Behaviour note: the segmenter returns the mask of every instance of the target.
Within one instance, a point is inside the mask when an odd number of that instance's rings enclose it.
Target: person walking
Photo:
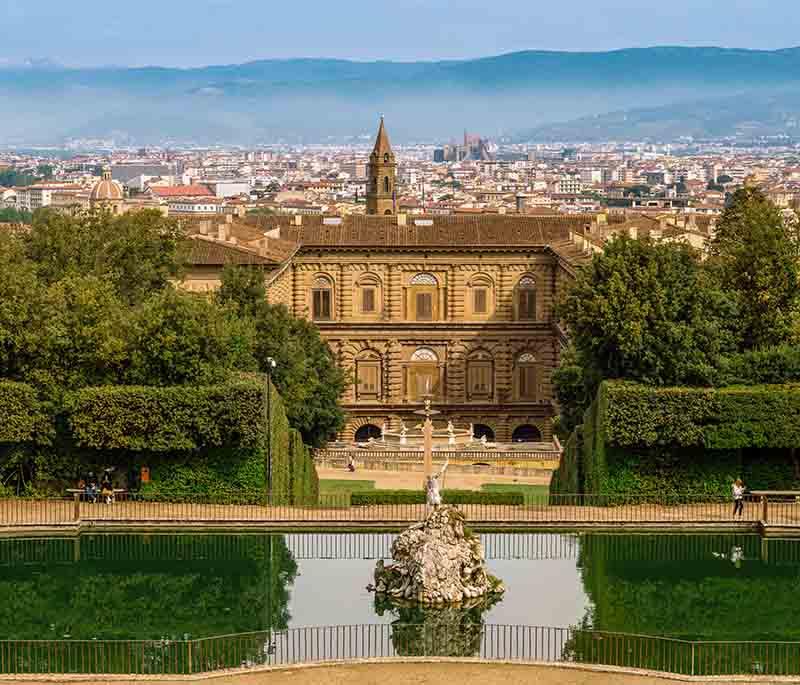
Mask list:
[[[745,487],[743,481],[737,478],[732,487],[732,491],[734,503],[733,514],[734,518],[738,514],[740,518],[743,516],[743,499],[745,492]]]

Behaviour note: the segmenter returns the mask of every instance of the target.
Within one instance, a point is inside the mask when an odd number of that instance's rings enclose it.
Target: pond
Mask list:
[[[376,609],[375,597],[366,590],[377,558],[389,558],[392,534],[229,534],[83,535],[73,539],[0,539],[0,639],[143,640],[159,639],[178,640],[304,626],[426,622],[425,611]],[[471,609],[470,619],[479,623],[583,628],[701,640],[800,640],[800,541],[763,539],[755,535],[636,535],[521,533],[482,534],[489,570],[504,580],[509,591],[501,601],[485,610]]]

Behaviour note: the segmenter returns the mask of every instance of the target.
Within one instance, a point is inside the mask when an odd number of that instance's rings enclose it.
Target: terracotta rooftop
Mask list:
[[[276,260],[268,256],[261,255],[255,250],[228,243],[221,242],[202,236],[192,236],[188,259],[189,263],[196,265],[214,266],[235,265],[258,265],[273,266],[277,264]]]
[[[278,238],[265,237],[263,229],[237,221],[230,222],[209,220],[203,220],[186,223],[187,234],[191,237],[213,241],[224,247],[232,245],[218,240],[218,226],[223,225],[227,236],[236,240],[237,248],[255,252],[272,262],[282,262],[293,254],[297,248],[296,243]],[[201,224],[206,224],[206,234],[202,233]],[[210,264],[215,262],[205,262]]]
[[[167,186],[151,186],[149,189],[151,193],[160,197],[214,197],[214,195],[208,187],[204,185],[196,184],[195,185]]]
[[[340,217],[306,216],[298,217],[275,215],[247,217],[247,222],[263,231],[279,229],[281,238],[306,246],[363,246],[432,247],[453,246],[493,247],[537,245],[544,246],[569,237],[569,232],[580,230],[592,220],[591,216],[552,215],[548,216],[481,214],[477,215],[446,215],[406,216],[406,225],[398,225],[398,216],[349,215]]]

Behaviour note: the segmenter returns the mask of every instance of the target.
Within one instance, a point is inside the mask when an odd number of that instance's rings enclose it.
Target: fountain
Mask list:
[[[439,413],[431,408],[430,399],[426,399],[424,409],[414,413],[424,415],[425,421],[420,425],[424,451],[424,472],[430,510],[425,520],[408,528],[395,539],[391,549],[393,564],[385,565],[382,559],[377,562],[374,577],[374,584],[368,587],[378,595],[378,600],[426,606],[460,605],[465,602],[477,604],[496,599],[506,591],[503,583],[486,571],[484,564],[485,558],[479,538],[466,527],[464,515],[455,507],[440,506],[439,483],[448,463],[434,476],[432,461],[434,430],[432,416]],[[400,437],[408,438],[404,425]],[[450,422],[447,428],[451,434],[454,430]]]
[[[425,421],[409,429],[402,419],[399,430],[389,430],[385,421],[381,428],[380,445],[389,449],[424,449],[425,439],[424,429],[428,422],[431,421],[431,440],[433,448],[455,448],[467,446],[480,441],[475,439],[472,425],[467,428],[456,428],[452,421],[448,421],[446,428],[435,428],[431,418],[441,412],[430,408],[431,403],[430,399],[425,399],[425,409],[415,411],[414,414],[425,416]],[[379,441],[371,440],[371,444]]]

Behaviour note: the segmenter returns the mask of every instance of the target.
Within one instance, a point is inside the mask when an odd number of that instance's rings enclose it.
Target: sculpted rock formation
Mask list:
[[[489,598],[496,598],[505,591],[502,581],[487,573],[484,564],[484,554],[478,537],[465,529],[463,514],[453,507],[440,506],[433,509],[424,521],[412,526],[399,535],[392,545],[393,564],[385,566],[382,560],[378,561],[374,575],[375,585],[370,587],[378,597],[400,605],[445,605],[460,604],[477,605]]]

